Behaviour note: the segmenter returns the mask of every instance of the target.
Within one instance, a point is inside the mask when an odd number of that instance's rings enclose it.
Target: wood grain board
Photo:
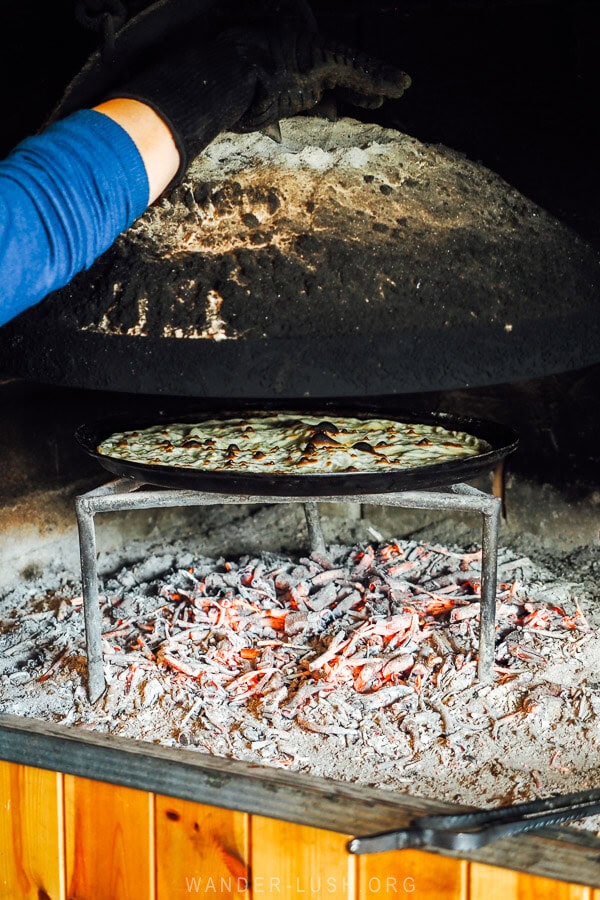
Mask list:
[[[258,816],[252,816],[252,882],[255,895],[286,900],[297,898],[330,898],[334,900],[356,900],[356,874],[357,858],[348,854],[345,847],[349,837],[337,833]]]
[[[176,900],[196,894],[244,900],[250,899],[249,836],[249,818],[247,814],[157,795],[155,808],[156,836],[157,900]]]
[[[526,900],[592,900],[592,892],[590,888],[578,885],[558,882],[554,880],[531,876],[495,867],[472,863],[470,867],[470,891],[469,900]]]
[[[154,896],[154,812],[153,795],[140,791],[68,775],[64,778],[67,897],[79,900],[151,900]]]
[[[362,900],[391,900],[394,896],[407,898],[412,895],[421,900],[467,900],[468,872],[468,863],[463,860],[456,860],[412,850],[389,852],[361,856],[359,860],[359,890],[358,897]]]
[[[414,815],[456,812],[455,805],[355,784],[333,782],[317,777],[160,745],[20,717],[0,715],[0,759],[163,795],[345,834],[352,828],[356,835],[369,835],[404,827]],[[600,889],[600,840],[594,832],[562,827],[504,839],[465,854],[472,861],[565,882],[577,882]]]
[[[5,762],[0,762],[0,899],[7,900],[30,898],[37,900],[64,900],[64,862],[62,774]]]

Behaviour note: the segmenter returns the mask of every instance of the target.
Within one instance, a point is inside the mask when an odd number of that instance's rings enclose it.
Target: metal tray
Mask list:
[[[76,439],[84,450],[96,459],[106,469],[116,475],[136,479],[141,483],[171,488],[256,496],[324,496],[386,493],[446,486],[470,479],[490,469],[516,449],[518,441],[515,431],[503,425],[465,417],[458,418],[441,413],[422,414],[405,411],[394,413],[380,405],[371,403],[355,404],[350,408],[323,401],[309,406],[301,402],[291,405],[257,404],[229,404],[217,412],[212,407],[183,414],[159,412],[153,417],[132,415],[113,417],[82,425],[76,430]],[[199,470],[165,465],[150,465],[102,455],[96,450],[99,444],[116,431],[138,430],[160,424],[200,422],[216,415],[224,419],[241,413],[249,415],[256,410],[330,416],[343,415],[364,418],[383,417],[404,423],[438,425],[451,430],[463,431],[486,441],[491,449],[481,455],[397,471],[362,473],[358,472],[278,474]]]

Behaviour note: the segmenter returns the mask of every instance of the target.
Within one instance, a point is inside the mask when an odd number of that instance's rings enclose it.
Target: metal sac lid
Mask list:
[[[183,185],[146,212],[90,269],[0,331],[0,356],[8,373],[58,384],[121,391],[205,397],[247,397],[358,396],[440,390],[505,382],[578,368],[600,361],[599,255],[576,235],[485,168],[444,147],[426,145],[399,132],[346,119],[331,123],[313,117],[284,120],[281,145],[260,134],[220,135],[193,164]]]

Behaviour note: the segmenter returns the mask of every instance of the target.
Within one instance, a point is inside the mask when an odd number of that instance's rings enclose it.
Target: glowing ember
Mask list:
[[[434,694],[458,671],[475,674],[478,619],[480,608],[479,553],[456,554],[443,548],[395,542],[376,548],[370,545],[350,552],[335,564],[317,554],[296,564],[290,561],[271,568],[265,560],[224,561],[217,567],[204,564],[178,571],[158,590],[163,603],[146,618],[120,620],[104,634],[106,660],[116,657],[119,666],[129,658],[132,665],[193,679],[195,688],[233,704],[264,705],[293,719],[314,696],[330,697],[336,690],[359,712],[410,702],[411,695]],[[561,607],[532,600],[517,579],[499,584],[497,675],[509,679],[519,675],[519,663],[543,658],[533,646],[516,639],[517,630],[531,633],[589,629],[580,610],[570,617]],[[536,711],[531,702],[513,715]]]
[[[481,554],[409,541],[330,548],[329,556],[291,560],[274,554],[217,561],[191,554],[185,544],[160,545],[140,560],[105,577],[102,604],[105,663],[108,690],[94,707],[88,703],[84,683],[83,618],[78,586],[46,573],[38,591],[22,587],[0,600],[0,712],[31,716],[279,767],[465,803],[495,804],[594,787],[600,758],[600,683],[597,676],[600,630],[589,629],[575,596],[581,596],[594,616],[593,598],[583,586],[504,548],[500,551],[495,683],[482,686],[476,679]]]

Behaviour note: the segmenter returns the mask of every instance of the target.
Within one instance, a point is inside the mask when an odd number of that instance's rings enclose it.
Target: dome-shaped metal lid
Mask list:
[[[0,353],[9,372],[53,383],[133,392],[222,397],[358,396],[428,391],[505,382],[577,368],[600,361],[599,255],[567,228],[485,168],[444,147],[426,145],[398,132],[345,119],[334,124],[310,117],[284,121],[281,145],[260,134],[222,135],[195,161],[184,184],[149,210],[93,267],[0,331]]]

